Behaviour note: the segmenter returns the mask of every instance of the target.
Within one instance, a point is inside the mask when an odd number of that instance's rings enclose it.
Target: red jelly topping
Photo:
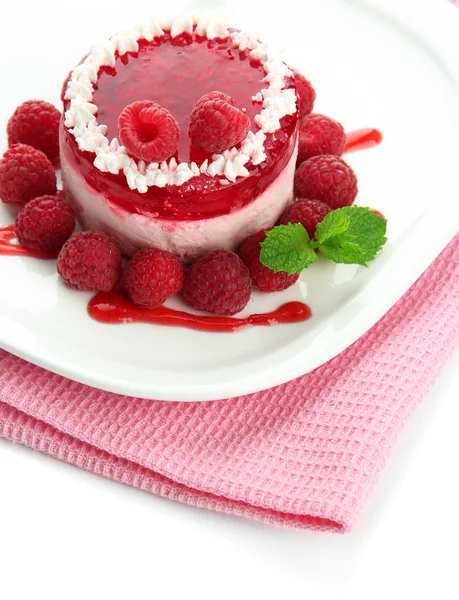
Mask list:
[[[261,82],[265,74],[259,63],[250,63],[248,59],[241,60],[239,51],[226,42],[222,43],[205,41],[195,42],[185,47],[176,46],[169,42],[161,42],[141,43],[137,57],[131,56],[125,61],[118,60],[116,66],[116,77],[113,69],[104,68],[100,71],[93,102],[99,107],[97,119],[108,127],[107,138],[118,137],[118,117],[127,105],[139,100],[151,100],[158,103],[169,111],[178,123],[181,133],[177,157],[178,162],[191,162],[195,158],[188,134],[190,115],[198,100],[205,94],[214,90],[223,92],[233,97],[238,108],[246,108],[246,113],[255,127],[254,117],[261,112],[261,104],[252,102],[251,97],[268,85]]]
[[[56,258],[56,254],[46,253],[40,252],[36,250],[26,248],[19,244],[12,241],[16,237],[15,226],[11,225],[0,229],[0,255],[25,256],[47,259]]]
[[[108,126],[107,138],[118,137],[117,124],[119,115],[127,105],[137,100],[152,100],[167,108],[178,122],[182,134],[176,158],[178,162],[196,162],[199,167],[206,158],[211,159],[211,155],[199,151],[192,146],[188,134],[189,117],[197,100],[210,91],[221,91],[233,97],[238,108],[245,108],[252,123],[252,132],[259,131],[253,117],[262,111],[262,105],[252,101],[252,96],[269,84],[262,82],[265,73],[260,63],[249,58],[248,53],[234,49],[231,40],[210,41],[196,36],[182,36],[172,40],[168,34],[151,42],[139,41],[139,52],[117,57],[115,68],[102,67],[92,100],[98,107],[97,122]],[[224,177],[197,176],[180,186],[150,187],[144,195],[129,189],[124,173],[116,175],[101,172],[93,166],[94,154],[80,151],[72,135],[64,128],[63,141],[73,154],[79,170],[96,191],[104,193],[107,199],[129,211],[169,219],[192,220],[212,217],[237,210],[257,197],[277,176],[287,164],[294,150],[298,117],[296,113],[281,120],[281,129],[267,136],[265,143],[266,160],[259,165],[246,164],[251,176],[230,183]],[[287,87],[295,87],[294,78],[285,80]],[[66,100],[65,109],[70,104]]]
[[[269,313],[255,314],[245,318],[211,316],[205,315],[196,315],[168,308],[162,305],[153,309],[143,309],[135,306],[121,289],[108,292],[100,292],[89,301],[88,312],[92,318],[105,323],[126,323],[139,322],[173,326],[179,326],[202,331],[221,332],[233,332],[245,328],[255,326],[269,326],[284,323],[292,323],[305,321],[311,317],[311,311],[308,306],[300,302],[290,302]]]
[[[346,139],[345,152],[351,152],[366,149],[377,146],[381,143],[383,138],[382,134],[379,130],[371,128],[365,128],[346,133]]]

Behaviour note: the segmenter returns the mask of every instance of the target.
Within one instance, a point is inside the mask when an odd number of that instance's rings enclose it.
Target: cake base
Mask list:
[[[131,256],[141,249],[156,247],[170,252],[185,262],[190,262],[211,251],[218,249],[225,249],[235,251],[242,240],[259,230],[272,227],[293,198],[293,184],[297,154],[297,144],[287,165],[267,188],[251,202],[240,209],[231,213],[207,219],[191,220],[170,220],[129,212],[110,201],[100,192],[95,190],[81,174],[74,158],[65,145],[61,142],[60,155],[65,200],[73,207],[83,228],[104,231],[114,239],[124,255]]]

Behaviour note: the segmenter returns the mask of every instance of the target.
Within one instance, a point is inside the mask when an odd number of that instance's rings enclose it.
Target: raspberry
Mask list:
[[[183,290],[183,295],[186,301],[197,309],[220,315],[232,315],[242,310],[247,304],[250,298],[251,290],[251,279],[247,268],[237,254],[224,250],[216,250],[197,260],[191,267],[186,275]]]
[[[298,164],[314,156],[326,154],[340,156],[343,154],[346,140],[345,132],[343,127],[340,123],[329,117],[319,114],[310,114],[303,118],[300,123],[299,137]]]
[[[351,167],[340,158],[332,155],[321,155],[309,159],[300,164],[296,171],[294,183],[296,197],[321,200],[327,204],[333,209],[351,205],[354,201],[357,194],[357,178]]]
[[[238,253],[244,263],[248,268],[253,285],[263,292],[271,292],[282,291],[293,285],[298,280],[299,272],[289,276],[286,272],[280,272],[276,273],[262,264],[259,259],[260,251],[260,243],[264,241],[266,237],[266,232],[262,230],[245,239],[239,248]]]
[[[18,106],[8,122],[7,127],[8,142],[9,146],[19,143],[29,145],[43,152],[54,163],[59,163],[59,127],[61,115],[58,109],[51,104],[41,100],[29,100]]]
[[[0,197],[3,202],[8,203],[16,202],[25,203],[39,196],[46,195],[54,195],[56,191],[56,177],[53,165],[44,153],[28,145],[20,144],[15,144],[7,150],[0,161]]]
[[[167,297],[174,295],[182,288],[184,280],[184,269],[181,262],[171,254],[163,250],[152,248],[137,252],[128,265],[125,274],[125,283],[128,294],[134,304],[143,308],[153,308],[163,303]]]
[[[180,137],[180,131],[177,122],[170,112],[157,103],[145,100],[146,101],[137,101],[125,107],[118,119],[119,136],[122,143],[127,149],[129,153],[147,162],[160,162],[173,156],[177,150]]]
[[[120,251],[111,238],[102,232],[89,230],[75,233],[66,241],[59,254],[57,262],[57,271],[64,281],[70,288],[85,291],[111,291],[118,281],[121,273],[121,256]]]
[[[58,196],[45,195],[34,199],[25,206],[17,216],[15,225],[17,238],[24,247],[34,249],[43,252],[52,252],[60,249],[73,232],[75,221],[72,209]]]
[[[310,82],[305,77],[295,70],[292,69],[294,73],[298,101],[299,115],[301,119],[312,112],[316,95],[315,91]]]
[[[210,100],[214,100],[218,99],[226,102],[235,107],[235,100],[228,95],[222,92],[217,91],[213,91],[206,94],[199,99],[195,106],[195,110],[199,106]]]
[[[316,227],[332,209],[327,204],[322,201],[318,200],[299,199],[290,207],[286,209],[281,218],[280,224],[297,223],[301,223],[307,231],[310,238],[314,238]]]
[[[220,92],[212,92],[199,100],[192,112],[190,118],[189,134],[193,145],[204,152],[218,153],[237,145],[246,137],[251,125],[249,117],[243,112],[234,106],[235,103],[233,99]]]

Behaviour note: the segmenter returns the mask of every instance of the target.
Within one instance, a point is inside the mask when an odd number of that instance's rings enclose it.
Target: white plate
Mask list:
[[[287,59],[310,78],[318,92],[316,109],[342,121],[348,130],[368,126],[377,127],[385,134],[381,147],[347,156],[358,175],[360,192],[357,203],[380,209],[389,219],[387,247],[368,269],[351,266],[339,266],[321,261],[309,268],[295,287],[283,293],[264,296],[256,294],[243,314],[268,311],[293,298],[309,303],[314,317],[306,323],[245,330],[235,334],[218,334],[140,324],[104,325],[90,319],[85,311],[90,294],[71,292],[57,279],[54,262],[0,255],[0,346],[38,365],[98,388],[151,399],[192,401],[218,399],[244,394],[279,384],[316,368],[346,348],[373,325],[412,284],[459,229],[458,197],[459,131],[457,85],[459,77],[459,11],[445,2],[308,1],[302,3],[302,14],[295,17],[295,2],[283,1],[280,15],[260,17],[260,9],[249,10],[248,2],[231,1],[225,13],[232,24],[240,24],[284,46]],[[11,5],[11,21],[2,23],[0,65],[3,78],[0,119],[3,124],[18,103],[30,97],[42,97],[58,103],[59,86],[65,75],[94,40],[103,39],[125,22],[120,2],[108,16],[98,3],[81,2],[81,11],[72,15],[75,33],[69,34],[62,20],[35,31],[35,4],[31,2],[27,23],[22,20],[21,6]],[[9,208],[0,207],[0,226],[11,223]],[[148,15],[146,3],[138,6],[138,20]],[[10,60],[9,47],[17,45],[17,54]],[[86,3],[94,19],[86,19]],[[198,2],[194,6],[201,9],[206,3]]]

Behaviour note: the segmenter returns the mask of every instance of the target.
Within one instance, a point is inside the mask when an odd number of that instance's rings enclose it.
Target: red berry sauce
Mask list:
[[[377,146],[381,143],[383,138],[382,134],[379,130],[371,128],[365,128],[347,133],[346,136],[345,152],[351,152],[371,148]]]
[[[196,330],[212,332],[232,332],[254,326],[269,326],[284,323],[294,323],[308,320],[311,316],[311,310],[307,305],[300,302],[288,302],[270,313],[254,314],[244,318],[197,315],[172,309],[162,305],[152,309],[145,309],[136,307],[122,290],[116,290],[109,292],[100,292],[90,300],[88,307],[88,314],[96,320],[106,323],[126,323],[139,322],[173,326],[178,326]]]
[[[153,100],[168,109],[180,125],[181,137],[176,158],[178,162],[195,162],[200,166],[205,159],[211,159],[211,155],[197,150],[191,145],[188,133],[189,118],[197,100],[210,91],[220,91],[233,97],[238,108],[244,108],[252,123],[251,130],[256,133],[259,129],[253,118],[262,111],[262,105],[252,101],[252,96],[268,85],[261,80],[266,76],[260,62],[251,60],[247,51],[241,52],[233,47],[231,40],[208,40],[198,36],[185,34],[172,40],[169,33],[150,42],[139,41],[139,53],[129,53],[121,57],[117,56],[115,68],[102,67],[92,101],[98,106],[97,123],[108,125],[107,139],[118,137],[117,120],[123,109],[136,100]],[[144,195],[129,189],[124,173],[115,175],[98,171],[93,164],[95,154],[80,151],[72,135],[63,127],[63,141],[72,152],[79,170],[96,191],[104,193],[109,201],[129,211],[167,219],[190,220],[214,217],[234,211],[251,202],[272,182],[288,163],[295,146],[298,117],[296,113],[281,120],[281,129],[267,136],[265,143],[266,160],[259,165],[246,164],[251,176],[229,183],[224,177],[197,176],[180,186],[150,187]],[[295,87],[294,78],[286,81],[287,87]],[[69,101],[65,101],[64,108],[68,109]]]
[[[49,259],[56,258],[57,253],[45,253],[35,250],[26,248],[18,243],[12,243],[16,236],[15,228],[14,224],[0,229],[0,255],[21,256],[26,256],[45,259]]]

